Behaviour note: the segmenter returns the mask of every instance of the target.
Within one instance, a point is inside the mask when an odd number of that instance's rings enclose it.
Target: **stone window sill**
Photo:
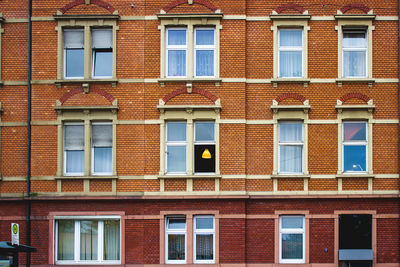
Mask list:
[[[89,87],[87,86],[91,83],[111,83],[112,85],[112,87],[116,87],[117,83],[118,83],[118,79],[115,79],[112,78],[108,79],[66,79],[56,80],[55,83],[59,89],[62,85],[67,84],[78,83],[82,84],[82,87]]]
[[[186,175],[172,174],[170,175],[159,175],[158,178],[161,179],[208,179],[206,178],[215,179],[222,178],[222,176],[220,175],[212,174],[206,175],[208,174],[201,175],[203,174],[190,175]]]
[[[118,179],[119,177],[115,175],[106,176],[102,175],[97,176],[93,175],[91,176],[59,176],[55,177],[56,180],[71,179],[75,180],[78,179]]]
[[[337,77],[336,82],[338,86],[338,87],[342,87],[343,83],[364,83],[368,84],[369,87],[372,87],[375,82],[375,79],[369,78],[338,78]]]
[[[304,178],[308,179],[312,176],[308,175],[300,174],[277,174],[275,175],[271,175],[271,178],[276,179],[287,179],[296,178],[300,178],[304,179]]]
[[[222,81],[222,79],[220,78],[176,78],[170,77],[172,78],[162,78],[158,79],[158,83],[159,82],[161,86],[165,86],[165,83],[169,82],[171,83],[175,83],[182,82],[187,84],[191,84],[194,82],[204,82],[215,83],[216,86],[219,86]]]
[[[273,87],[277,87],[279,83],[296,83],[303,84],[305,88],[306,87],[307,87],[310,82],[310,79],[304,78],[274,78],[270,80],[273,85]]]
[[[337,173],[336,178],[375,178],[375,175],[374,174],[358,173],[347,173],[349,174],[344,173],[342,174],[338,174]]]

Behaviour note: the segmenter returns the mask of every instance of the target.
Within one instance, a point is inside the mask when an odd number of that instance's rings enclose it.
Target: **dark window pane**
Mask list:
[[[301,234],[282,234],[282,259],[302,259],[303,257],[303,235]]]
[[[66,74],[65,72],[66,77],[83,77],[84,75],[84,49],[66,49]]]
[[[349,215],[339,215],[339,249],[372,249],[372,235],[371,237],[372,229],[372,215],[360,215],[353,214]]]
[[[185,235],[173,234],[169,234],[168,237],[168,260],[185,260]]]
[[[355,171],[362,172],[366,171],[366,146],[361,145],[359,146],[350,146],[345,145],[344,148],[344,171]]]
[[[215,171],[215,145],[195,145],[195,172],[198,173],[202,173],[200,172],[207,173],[214,173]],[[203,158],[202,159],[203,152],[207,149],[208,149],[211,155],[211,159]]]

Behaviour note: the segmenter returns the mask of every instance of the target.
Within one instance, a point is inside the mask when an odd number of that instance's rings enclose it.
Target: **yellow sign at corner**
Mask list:
[[[11,223],[11,233],[12,239],[11,237],[11,242],[14,246],[14,244],[19,245],[19,224],[15,223]]]

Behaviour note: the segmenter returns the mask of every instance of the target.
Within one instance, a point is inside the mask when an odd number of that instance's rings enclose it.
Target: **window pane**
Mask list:
[[[180,122],[168,122],[167,125],[167,141],[186,141],[186,123]]]
[[[280,172],[299,173],[303,172],[302,171],[302,146],[285,146],[281,145],[280,148]]]
[[[57,222],[58,224],[58,231],[57,260],[74,260],[74,221],[70,220],[61,220]]]
[[[196,129],[195,136],[195,140],[198,141],[214,141],[214,122],[196,122],[195,125],[195,131]]]
[[[80,260],[98,260],[98,222],[96,221],[81,221],[80,224]]]
[[[343,215],[339,215],[339,249],[372,249],[372,215],[364,214],[360,215],[354,214],[347,214]]]
[[[366,77],[366,52],[364,51],[344,51],[343,56],[343,67],[344,65],[343,73],[344,77]]]
[[[196,53],[196,76],[214,76],[214,51],[212,50],[197,50]]]
[[[185,260],[185,235],[173,234],[169,234],[168,237],[168,260]]]
[[[301,234],[282,234],[282,259],[302,259],[303,257],[303,235]]]
[[[185,229],[186,227],[186,219],[184,218],[168,218],[168,229]]]
[[[196,32],[196,45],[214,45],[214,30],[201,30],[197,29]]]
[[[67,150],[83,150],[84,148],[84,126],[82,125],[65,125],[64,128],[64,149]]]
[[[298,29],[290,29],[286,30],[279,30],[280,38],[280,46],[297,47],[302,47],[302,30]]]
[[[186,45],[186,30],[184,29],[168,29],[168,45]]]
[[[213,260],[213,235],[211,234],[207,234],[203,235],[201,234],[197,234],[196,237],[196,260]]]
[[[343,34],[343,47],[353,47],[366,48],[367,46],[366,36],[366,32],[364,31],[344,31]]]
[[[366,140],[366,123],[345,123],[343,124],[344,130],[344,139],[345,141],[362,140]]]
[[[209,217],[196,217],[196,229],[213,229],[214,227],[214,219]]]
[[[195,152],[194,150],[195,156],[195,164],[194,162],[195,168],[195,172],[198,173],[202,172],[205,173],[214,173],[215,171],[215,145],[195,145]],[[211,156],[211,158],[203,157],[203,153],[207,152],[206,149],[207,149]]]
[[[344,146],[344,171],[359,171],[365,172],[366,170],[366,146],[352,146],[348,145],[350,146]]]
[[[110,29],[93,29],[92,32],[92,47],[95,48],[112,48],[112,30]]]
[[[186,51],[184,50],[169,50],[168,53],[168,76],[185,76],[186,74]]]
[[[78,48],[83,49],[84,47],[84,34],[83,29],[81,30],[66,29],[65,31],[64,29],[64,48]]]
[[[66,151],[66,173],[83,173],[84,171],[84,151],[73,150],[71,151]]]
[[[112,145],[112,125],[110,124],[92,124],[92,146],[95,147],[111,147]]]
[[[111,220],[109,221],[104,221],[104,260],[119,260],[120,258],[120,221],[115,220]]]
[[[302,51],[280,51],[279,67],[280,71],[280,77],[302,77]]]
[[[94,172],[97,173],[112,173],[112,148],[110,147],[97,147],[95,148],[94,149]]]
[[[94,51],[93,55],[94,59],[94,76],[100,77],[104,76],[105,77],[111,77],[112,75],[112,58],[113,60],[112,50],[107,49],[109,50]]]
[[[167,146],[167,172],[186,172],[186,146]]]
[[[302,217],[288,216],[286,217],[282,217],[281,221],[282,223],[281,228],[284,229],[302,229],[303,227],[303,219]]]
[[[301,123],[279,123],[279,128],[280,142],[301,142],[303,138],[302,136],[303,128],[303,124]]]
[[[65,73],[66,77],[83,77],[84,75],[84,49],[66,49],[65,54],[66,58],[65,59],[66,72]]]

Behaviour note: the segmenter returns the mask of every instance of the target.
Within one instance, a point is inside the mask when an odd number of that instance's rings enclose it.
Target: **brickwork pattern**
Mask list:
[[[83,187],[83,181],[81,180],[62,180],[62,192],[83,192],[84,188]]]
[[[112,180],[90,180],[90,191],[93,192],[111,192],[112,190]]]
[[[275,228],[275,224],[273,219],[252,219],[246,221],[246,247],[252,249],[246,249],[246,258],[248,263],[273,263],[274,261]]]
[[[31,191],[34,192],[57,192],[57,182],[55,181],[48,181],[32,180],[31,183]]]
[[[246,187],[246,180],[244,179],[227,179],[223,178],[225,179],[221,179],[220,184],[220,190],[223,191],[245,191]]]
[[[342,179],[342,190],[368,190],[368,180],[364,178],[346,178]]]
[[[280,179],[278,179],[278,191],[303,191],[304,189],[304,180],[302,179],[284,178]]]
[[[334,228],[334,219],[310,219],[310,231],[309,235],[310,245],[309,244],[310,252],[310,262],[317,263],[332,263],[334,260],[334,241],[335,237]],[[327,250],[325,253],[325,248]]]
[[[26,182],[24,181],[1,181],[0,184],[0,193],[22,193],[26,192]]]
[[[400,188],[400,183],[399,179],[374,179],[373,182],[373,190],[392,190],[396,188]]]
[[[193,191],[215,191],[215,179],[193,179]]]
[[[145,180],[140,179],[124,180],[119,179],[118,181],[117,179],[117,192],[135,192],[144,191],[145,189]]]
[[[270,179],[250,179],[246,181],[246,191],[273,191],[273,181]]]
[[[308,183],[308,189],[311,191],[326,191],[324,190],[330,191],[334,191],[338,190],[338,183],[337,179],[310,179]]]
[[[187,183],[186,179],[165,179],[164,182],[164,191],[186,191],[187,187]]]
[[[397,219],[391,219],[377,220],[377,263],[396,263],[400,262],[400,257],[399,253],[400,249],[400,239],[398,238],[400,234],[399,227],[400,223],[400,219],[396,218]]]

